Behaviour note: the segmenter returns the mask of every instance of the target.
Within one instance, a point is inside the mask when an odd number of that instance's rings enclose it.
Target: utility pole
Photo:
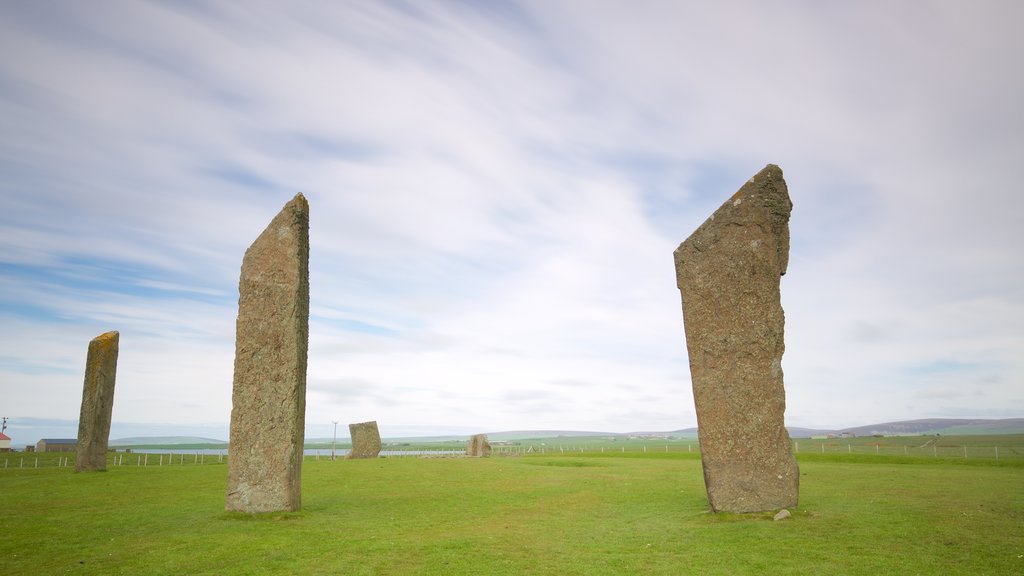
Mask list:
[[[335,453],[336,443],[337,431],[337,427],[338,421],[332,421],[334,425],[334,437],[332,443],[332,460],[336,460]]]
[[[0,433],[3,433],[6,429],[7,425],[8,417],[3,417],[2,420],[2,428],[0,428]]]

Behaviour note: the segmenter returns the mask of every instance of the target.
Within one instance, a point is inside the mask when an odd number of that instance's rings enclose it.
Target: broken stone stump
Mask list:
[[[488,457],[491,453],[491,448],[486,434],[478,434],[470,437],[467,447],[466,455],[470,457]]]
[[[349,424],[350,433],[352,445],[350,452],[346,455],[346,459],[377,458],[381,450],[381,441],[376,421],[370,421],[368,422]]]
[[[309,256],[309,206],[301,193],[288,202],[247,250],[243,259],[240,276],[228,466],[226,510],[251,513],[298,510],[301,502],[301,466],[303,457],[309,306],[308,262]]]
[[[91,471],[105,471],[111,422],[119,344],[119,331],[110,331],[96,337],[89,342],[80,414],[76,451],[75,468],[76,472]]]
[[[706,488],[711,510],[744,513],[795,507],[798,499],[799,472],[784,423],[785,395],[781,362],[784,350],[784,315],[780,299],[780,279],[787,269],[789,249],[789,219],[792,206],[780,167],[769,164],[712,214],[674,253],[678,287],[681,293],[686,338]]]

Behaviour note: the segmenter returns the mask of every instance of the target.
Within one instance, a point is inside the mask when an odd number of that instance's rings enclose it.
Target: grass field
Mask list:
[[[801,454],[801,502],[792,519],[774,523],[769,515],[709,515],[698,456],[680,452],[589,453],[495,458],[394,458],[354,461],[306,460],[303,471],[303,511],[252,516],[223,512],[226,465],[117,466],[104,473],[75,474],[54,464],[0,470],[0,502],[4,529],[0,544],[0,568],[4,574],[871,574],[1024,574],[1024,464],[1020,461],[967,460]]]

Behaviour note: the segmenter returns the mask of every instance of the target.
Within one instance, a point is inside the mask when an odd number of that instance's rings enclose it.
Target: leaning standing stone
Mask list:
[[[112,412],[119,344],[119,333],[111,330],[90,341],[88,349],[76,451],[75,472],[90,471],[105,471]]]
[[[309,305],[308,263],[309,253],[309,206],[302,194],[297,194],[281,211],[246,251],[240,277],[229,452],[226,510],[250,513],[297,510],[301,505],[301,467],[303,454]]]
[[[345,459],[377,458],[381,450],[381,441],[378,428],[376,421],[370,421],[368,422],[349,424],[352,447]]]
[[[470,437],[467,447],[466,455],[470,457],[488,457],[491,453],[491,448],[486,434],[477,434]]]
[[[706,488],[712,510],[741,513],[795,507],[798,498],[799,472],[784,423],[785,395],[781,362],[784,349],[784,316],[780,299],[780,278],[787,270],[789,247],[789,218],[792,206],[780,167],[768,165],[711,215],[674,253],[678,286],[681,292],[685,329]]]

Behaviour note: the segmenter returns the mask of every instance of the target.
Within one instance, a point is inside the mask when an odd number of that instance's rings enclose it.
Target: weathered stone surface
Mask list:
[[[486,434],[477,434],[470,437],[467,447],[466,455],[472,457],[488,457],[491,453],[491,448]]]
[[[106,470],[106,461],[115,385],[117,361],[119,349],[119,332],[111,331],[98,336],[89,342],[76,450],[75,468],[76,472]]]
[[[788,519],[792,517],[792,515],[787,509],[783,509],[774,515],[773,520],[776,521],[780,521]]]
[[[713,511],[754,512],[796,506],[798,497],[799,473],[784,423],[785,397],[781,362],[784,349],[784,316],[780,299],[780,278],[787,270],[789,247],[789,218],[792,206],[780,167],[768,165],[711,215],[674,253],[678,285],[681,291],[685,330],[708,499]]]
[[[232,403],[226,510],[252,513],[298,510],[301,500],[301,467],[303,454],[309,307],[308,263],[309,253],[309,207],[305,198],[299,193],[288,203],[246,251],[241,268]]]
[[[376,421],[350,424],[349,427],[352,444],[352,448],[346,456],[346,459],[370,458],[378,458],[381,448],[381,441],[378,428]]]

